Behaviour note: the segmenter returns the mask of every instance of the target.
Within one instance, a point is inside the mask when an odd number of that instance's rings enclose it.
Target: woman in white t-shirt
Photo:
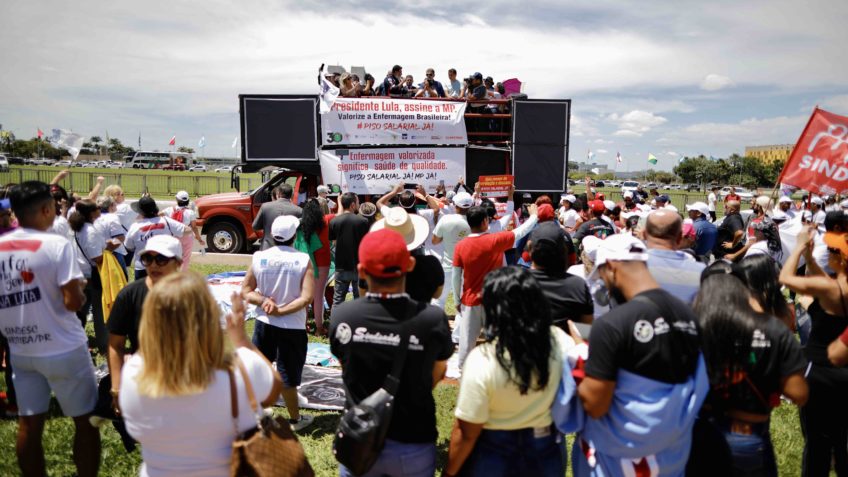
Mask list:
[[[139,328],[139,351],[123,366],[120,390],[115,390],[128,433],[141,443],[143,464],[140,469],[140,476],[229,476],[232,447],[236,431],[241,433],[256,427],[256,418],[249,404],[245,383],[246,377],[262,407],[272,405],[280,394],[281,380],[270,364],[253,346],[244,331],[244,304],[239,294],[232,294],[232,311],[226,316],[226,332],[236,352],[229,350],[220,322],[220,310],[208,289],[205,279],[193,272],[180,272],[165,277],[152,288],[147,296]],[[238,406],[238,422],[235,430],[231,414],[230,379],[234,379]],[[239,362],[244,365],[244,375],[240,370]]]
[[[561,476],[565,474],[565,464],[557,442],[558,434],[552,427],[551,407],[562,375],[562,360],[564,355],[575,350],[574,340],[552,324],[550,307],[538,283],[529,271],[519,267],[504,267],[489,273],[484,281],[482,298],[488,329],[487,342],[474,348],[468,355],[463,371],[455,413],[456,419],[450,442],[446,475],[485,475],[496,465],[501,475],[531,476]]]
[[[179,239],[187,232],[188,228],[182,223],[167,217],[160,216],[158,206],[153,198],[145,196],[133,205],[137,207],[141,218],[132,224],[127,233],[124,245],[130,252],[143,250],[148,239],[153,236],[167,234]],[[146,277],[146,270],[137,253],[133,260],[134,278],[137,280]]]
[[[72,240],[75,248],[76,260],[87,282],[85,289],[86,302],[77,314],[84,328],[87,320],[87,314],[91,311],[98,351],[105,354],[108,341],[108,333],[105,326],[101,298],[103,292],[98,269],[102,262],[103,251],[107,248],[107,244],[102,233],[93,225],[101,213],[94,201],[87,199],[76,201],[74,210],[69,217],[68,221],[73,235]]]
[[[187,191],[179,191],[175,197],[177,203],[176,206],[166,208],[163,212],[163,215],[181,223],[189,228],[191,232],[186,231],[180,239],[182,247],[182,271],[188,270],[191,257],[193,242],[195,240],[202,246],[206,246],[200,234],[199,228],[196,222],[197,214],[190,206],[190,198]]]
[[[127,231],[123,228],[119,217],[116,213],[117,205],[111,197],[103,195],[97,199],[97,205],[101,212],[100,216],[94,223],[95,227],[100,231],[103,236],[108,248],[113,251],[115,258],[122,267],[125,277],[127,277],[126,260],[127,251],[123,244]]]

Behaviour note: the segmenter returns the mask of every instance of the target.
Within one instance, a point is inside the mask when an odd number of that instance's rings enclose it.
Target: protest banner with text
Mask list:
[[[360,194],[384,194],[400,182],[422,184],[430,193],[434,193],[439,184],[455,184],[459,177],[465,175],[465,148],[385,148],[377,149],[326,150],[321,151],[319,157],[324,183],[347,185],[348,191]]]
[[[509,194],[509,190],[514,182],[514,176],[510,175],[497,175],[495,176],[480,176],[478,182],[480,186],[480,192],[483,197],[490,198],[507,197]]]
[[[804,189],[816,194],[827,195],[848,193],[848,117],[838,115],[816,108],[784,167],[777,182]]]
[[[327,112],[321,114],[322,145],[467,145],[467,138],[464,117],[466,103],[447,101],[400,99],[377,97],[370,98],[337,98]]]

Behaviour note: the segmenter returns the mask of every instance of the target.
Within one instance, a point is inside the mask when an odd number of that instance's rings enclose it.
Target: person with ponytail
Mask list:
[[[75,203],[75,209],[70,215],[68,219],[76,249],[76,260],[87,282],[85,288],[86,304],[76,313],[83,327],[86,325],[88,313],[92,313],[97,348],[100,353],[106,354],[108,340],[108,332],[105,326],[101,299],[102,287],[98,269],[102,263],[103,252],[107,246],[105,239],[101,231],[94,226],[94,222],[100,217],[101,211],[93,200],[87,199],[81,199]]]
[[[498,468],[498,475],[531,476],[562,476],[565,472],[565,464],[557,440],[557,432],[552,429],[551,407],[562,373],[562,358],[566,350],[574,346],[573,338],[552,324],[549,303],[539,284],[528,270],[515,266],[496,269],[488,274],[483,285],[482,304],[486,318],[486,343],[476,347],[469,353],[462,377],[455,414],[456,419],[450,440],[448,462],[444,475],[484,476]]]
[[[770,436],[770,410],[780,405],[781,394],[799,406],[804,406],[808,397],[808,387],[803,374],[807,364],[799,344],[790,330],[775,316],[758,312],[751,306],[759,302],[749,291],[745,283],[734,275],[740,271],[735,267],[711,267],[706,271],[694,303],[694,309],[699,318],[701,342],[710,382],[710,393],[702,415],[716,424],[728,444],[732,458],[733,476],[777,476],[777,466]]]

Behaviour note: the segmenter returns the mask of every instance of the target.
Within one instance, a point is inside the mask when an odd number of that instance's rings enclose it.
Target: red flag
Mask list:
[[[778,182],[798,187],[819,195],[848,194],[848,117],[838,115],[816,108],[794,148],[781,173]]]
[[[169,142],[169,145],[173,146],[174,144],[175,146],[175,141],[176,137],[174,136],[173,135]]]
[[[40,140],[43,136],[43,131],[39,128],[37,128],[37,136]]]

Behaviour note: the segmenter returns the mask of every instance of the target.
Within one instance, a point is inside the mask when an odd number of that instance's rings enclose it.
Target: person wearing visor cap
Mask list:
[[[411,299],[405,291],[406,276],[416,267],[416,259],[410,255],[407,240],[395,230],[384,228],[369,233],[363,238],[359,248],[358,274],[368,283],[368,291],[364,297],[342,303],[333,308],[329,338],[331,351],[341,361],[342,379],[352,401],[358,403],[382,387],[398,357],[402,336],[407,336],[409,341],[394,404],[393,416],[388,427],[385,446],[367,475],[434,475],[436,462],[436,408],[432,390],[444,376],[448,360],[453,352],[447,318],[442,310],[437,307]],[[354,475],[342,465],[339,474],[345,477]],[[403,470],[398,468],[403,461]]]
[[[139,253],[139,259],[147,271],[145,278],[128,283],[118,294],[109,315],[107,326],[109,332],[108,345],[108,360],[111,382],[112,405],[117,415],[121,413],[118,404],[118,393],[121,382],[121,373],[127,352],[134,354],[139,348],[138,333],[144,302],[150,289],[164,277],[181,271],[182,247],[179,240],[169,235],[158,235],[150,238]]]
[[[282,394],[290,417],[289,423],[296,432],[312,424],[313,417],[300,413],[298,401],[297,388],[301,383],[302,373],[306,359],[308,338],[306,329],[307,307],[313,300],[314,274],[309,255],[293,248],[300,219],[291,215],[283,215],[275,218],[269,231],[274,243],[273,247],[254,253],[242,286],[242,294],[247,302],[256,305],[256,322],[252,340],[255,345],[269,361],[274,362],[283,380]]]

